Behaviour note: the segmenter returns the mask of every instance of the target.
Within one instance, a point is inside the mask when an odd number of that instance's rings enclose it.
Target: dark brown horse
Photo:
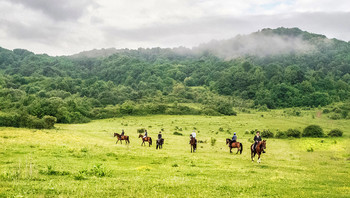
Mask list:
[[[141,135],[140,133],[139,138],[142,138],[143,142],[142,141],[141,146],[146,144],[144,143],[147,142],[148,142],[150,147],[151,144],[152,146],[152,138],[150,137],[143,137],[142,133]]]
[[[156,142],[156,149],[159,149],[157,148],[162,149],[162,145],[164,144],[164,140],[162,137],[160,140],[159,138]]]
[[[191,137],[190,141],[191,149],[191,154],[193,150],[193,152],[196,152],[196,145],[197,147],[195,138]]]
[[[120,141],[122,145],[122,140],[126,140],[125,141],[127,145],[129,143],[130,145],[129,136],[121,136],[120,134],[116,133],[114,133],[114,137],[117,136],[117,140],[118,139],[116,143],[117,145],[118,141]]]
[[[259,163],[261,162],[260,157],[261,154],[264,149],[266,149],[266,140],[262,140],[264,141],[259,141],[256,146],[256,147],[255,151],[253,147],[254,145],[253,143],[251,146],[251,158],[253,162],[254,160],[254,158],[256,154],[258,154],[258,158],[257,162]]]
[[[237,153],[235,154],[238,154],[239,150],[241,155],[243,150],[243,145],[239,142],[234,142],[230,143],[231,141],[228,137],[226,140],[226,145],[229,144],[230,152],[231,154],[232,152],[232,148],[237,148]]]

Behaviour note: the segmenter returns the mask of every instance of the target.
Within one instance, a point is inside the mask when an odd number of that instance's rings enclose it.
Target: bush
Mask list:
[[[255,133],[259,130],[256,129],[255,130],[251,130],[250,133],[251,134],[257,134]]]
[[[179,132],[174,132],[173,135],[177,135],[182,136],[183,134]]]
[[[102,167],[102,164],[98,164],[94,166],[88,173],[91,175],[99,177],[109,176],[111,175],[111,171],[107,169],[104,167]]]
[[[54,125],[57,121],[56,117],[50,116],[44,116],[42,119],[44,123],[44,127],[47,129],[51,129],[54,128]]]
[[[288,129],[285,133],[287,137],[289,137],[300,138],[301,134],[301,133],[302,132],[297,129]]]
[[[285,132],[279,131],[278,131],[275,136],[277,138],[283,139],[288,137],[287,136]]]
[[[211,146],[214,146],[216,142],[216,139],[211,137],[211,141],[210,139],[211,143]]]
[[[335,129],[331,130],[328,134],[328,136],[333,137],[340,137],[344,134],[343,133],[340,129]]]
[[[145,132],[145,128],[140,128],[142,129],[137,129],[137,133],[144,133]]]
[[[324,109],[323,112],[325,114],[330,113],[330,110],[328,109]]]
[[[328,117],[333,120],[337,120],[341,119],[341,116],[338,114],[334,114]]]
[[[303,132],[302,136],[305,137],[323,137],[324,135],[323,129],[320,126],[316,125],[310,125],[306,127]]]
[[[260,133],[262,138],[273,138],[274,136],[274,134],[268,129],[269,130],[264,130],[261,132]]]

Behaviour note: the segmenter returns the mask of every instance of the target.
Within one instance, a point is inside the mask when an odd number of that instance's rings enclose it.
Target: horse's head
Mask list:
[[[230,141],[230,139],[228,137],[226,140],[226,146]]]
[[[265,149],[266,149],[266,140],[263,140],[262,143],[262,148]]]
[[[119,135],[118,133],[114,133],[114,137],[116,136],[120,136]]]
[[[143,138],[143,135],[141,134],[139,134],[138,138]]]

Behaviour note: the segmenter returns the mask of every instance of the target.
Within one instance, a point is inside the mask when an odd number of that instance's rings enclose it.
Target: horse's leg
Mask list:
[[[260,155],[262,153],[258,153],[258,158],[257,162],[260,163],[261,162]]]
[[[239,147],[237,147],[237,151],[236,153],[237,155],[239,151]]]
[[[117,144],[119,140],[119,138],[116,143]]]
[[[232,153],[232,147],[230,147],[230,153]]]

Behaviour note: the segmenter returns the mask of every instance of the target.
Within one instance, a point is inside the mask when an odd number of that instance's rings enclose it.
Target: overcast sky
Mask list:
[[[113,47],[117,48],[160,47],[176,47],[180,46],[191,47],[214,39],[218,40],[231,38],[239,34],[247,34],[267,27],[271,28],[282,27],[298,27],[304,30],[325,35],[330,38],[337,38],[346,41],[350,41],[350,0],[344,0],[55,0],[0,0],[0,46],[9,49],[20,48],[27,49],[36,53],[46,53],[50,55],[68,55],[87,50]]]

